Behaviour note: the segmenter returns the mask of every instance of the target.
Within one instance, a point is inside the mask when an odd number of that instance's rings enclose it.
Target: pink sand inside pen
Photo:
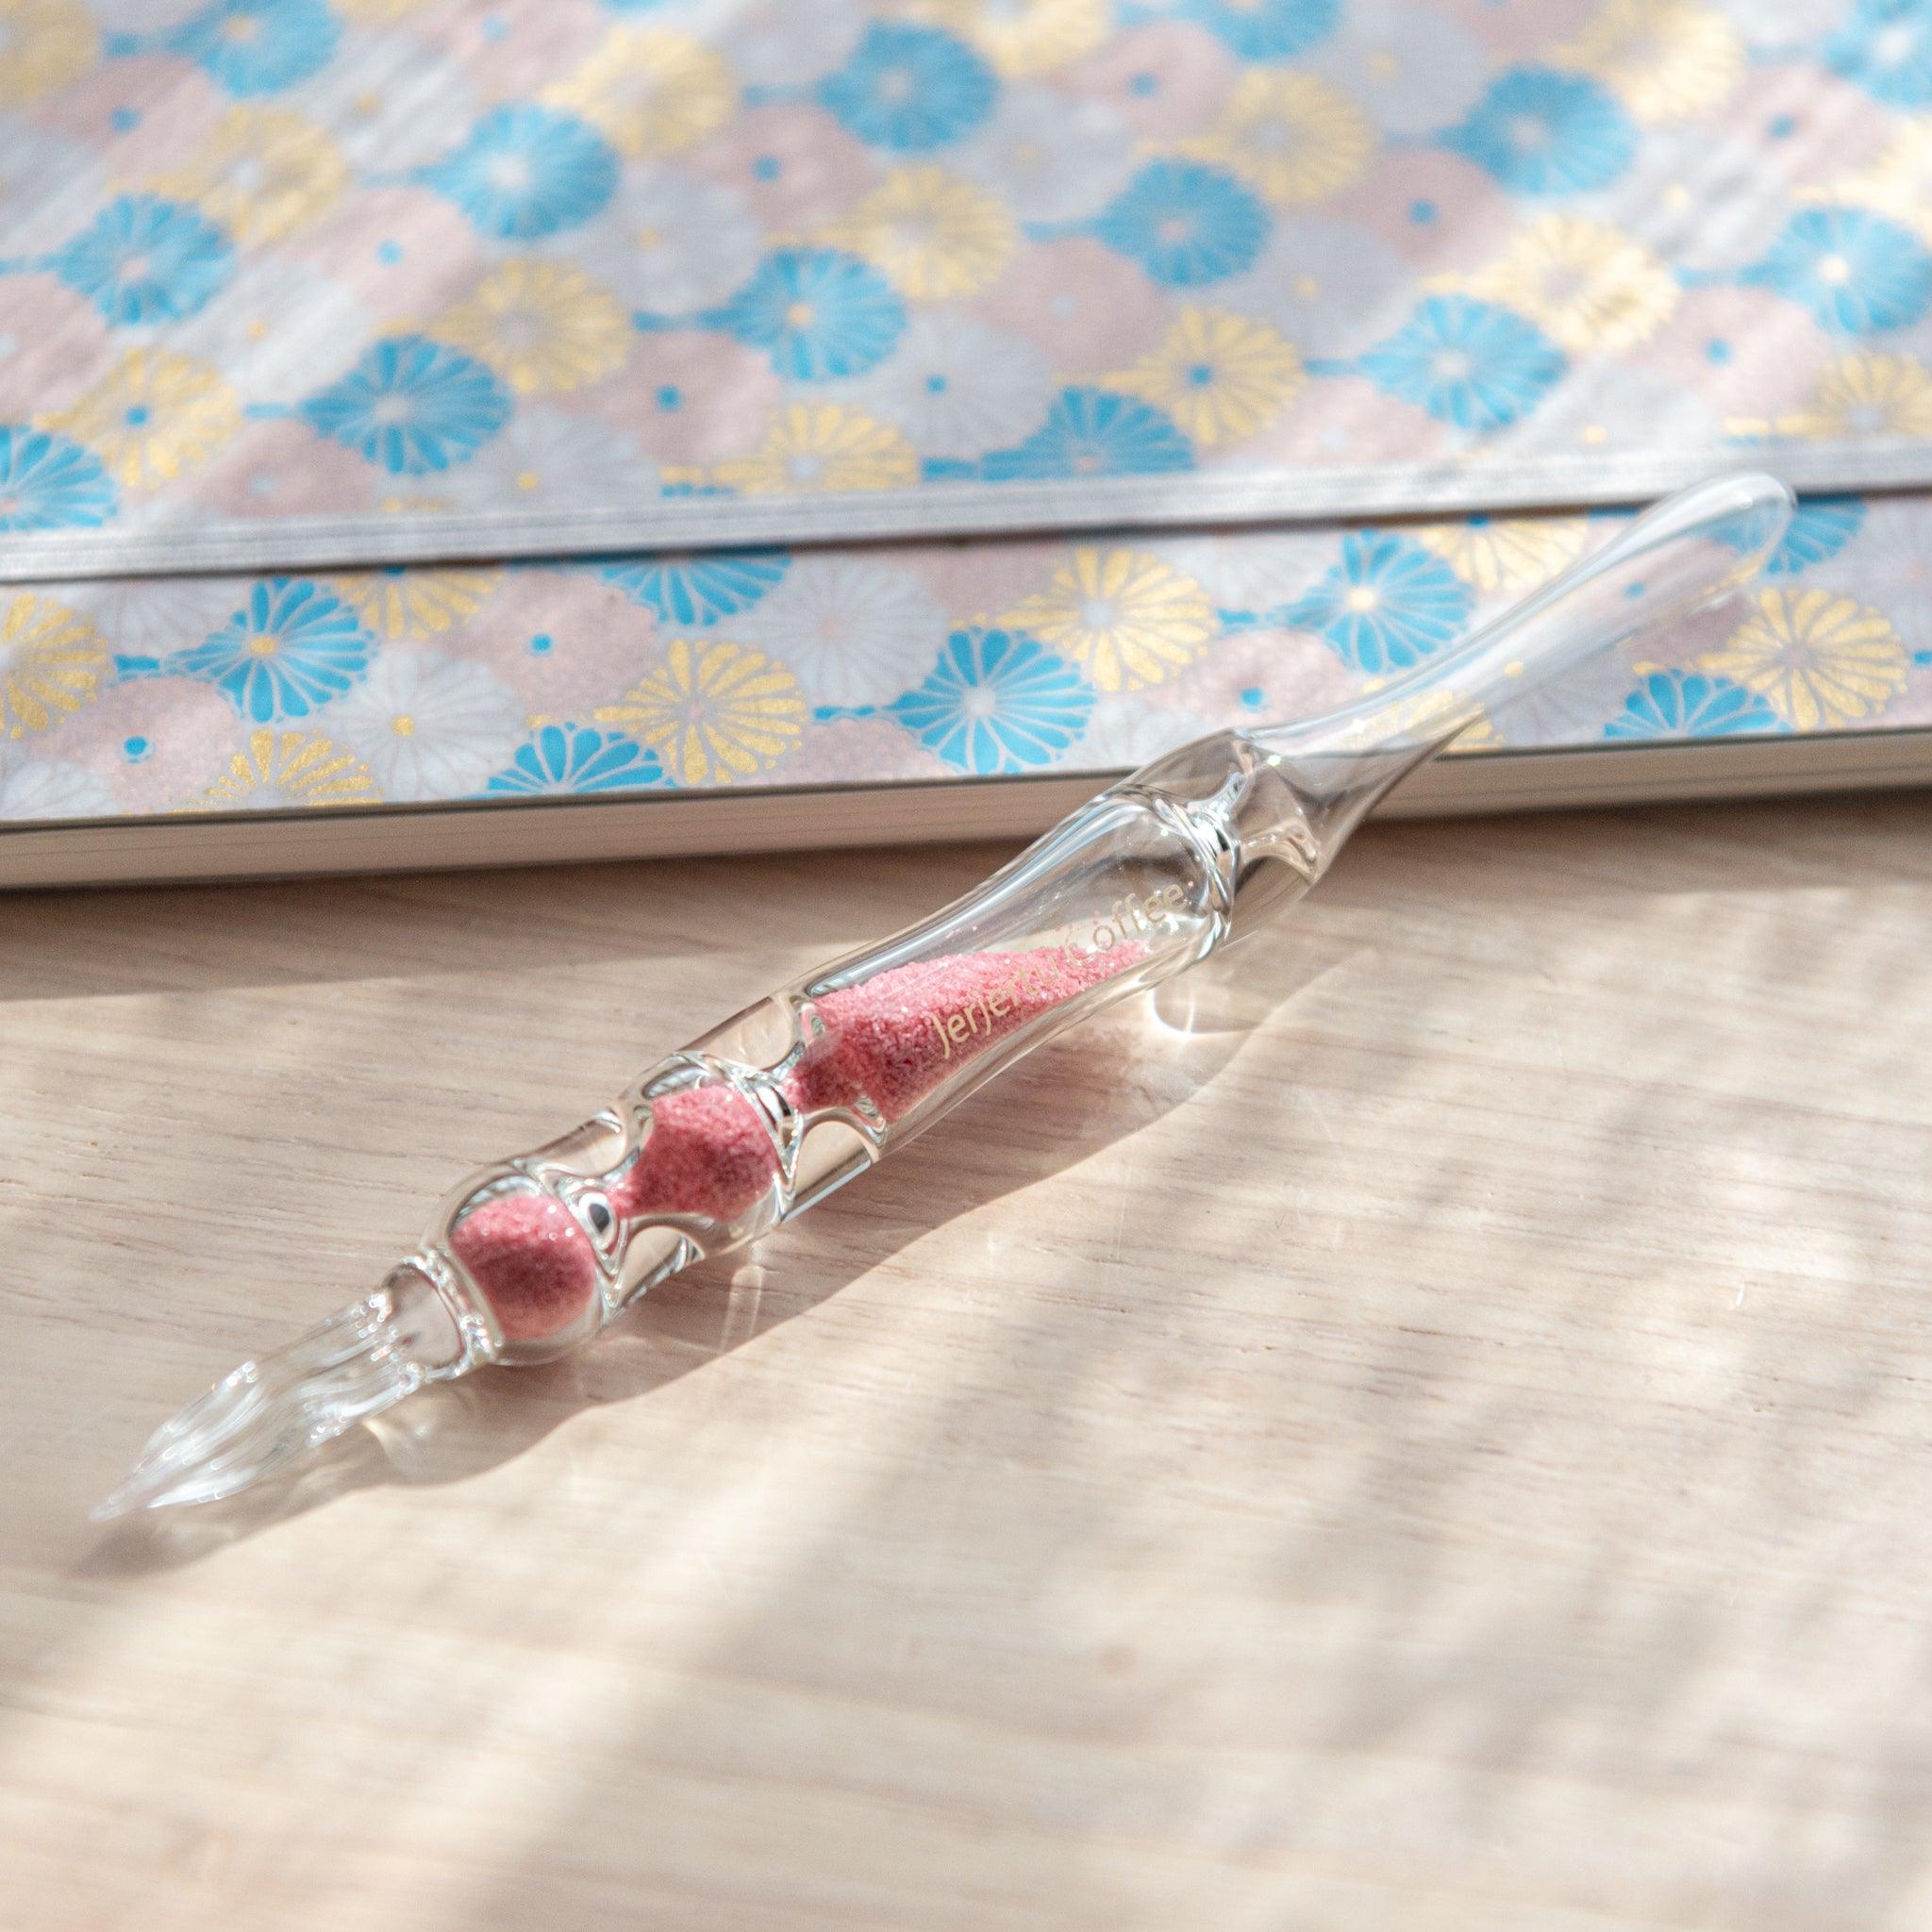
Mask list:
[[[463,1217],[450,1235],[450,1247],[486,1297],[507,1340],[536,1341],[566,1329],[584,1310],[597,1291],[598,1271],[592,1246],[568,1208],[549,1194],[499,1195]]]
[[[1064,946],[1022,953],[975,953],[943,957],[891,969],[858,985],[824,994],[813,1002],[828,1030],[786,1078],[787,1096],[803,1110],[851,1106],[861,1092],[892,1123],[900,1119],[962,1065],[1054,1007],[1125,970],[1145,955],[1135,942],[1099,953],[1077,953]]]
[[[736,1219],[768,1189],[777,1165],[771,1140],[754,1105],[726,1085],[714,1084],[668,1092],[652,1101],[652,1125],[635,1164],[608,1196],[619,1220],[632,1220],[653,1211],[701,1214],[722,1222]]]
[[[960,1067],[1045,1011],[1140,963],[1145,948],[1127,941],[1100,954],[1051,947],[1024,953],[972,953],[912,962],[814,1001],[827,1030],[785,1078],[786,1096],[802,1111],[852,1107],[861,1094],[895,1123]],[[708,1085],[665,1094],[652,1103],[652,1126],[636,1163],[608,1196],[621,1222],[662,1211],[702,1215],[723,1224],[736,1221],[767,1191],[778,1168],[771,1141],[756,1107],[726,1086]],[[453,1250],[488,1298],[508,1339],[536,1341],[571,1325],[598,1291],[598,1269],[591,1244],[567,1208],[548,1195],[508,1195],[490,1202],[461,1220],[450,1240]]]

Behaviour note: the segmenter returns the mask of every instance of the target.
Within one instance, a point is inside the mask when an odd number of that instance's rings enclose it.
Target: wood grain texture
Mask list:
[[[101,1533],[82,1517],[158,1419],[222,1370],[365,1290],[460,1170],[574,1122],[643,1063],[776,982],[971,884],[1000,856],[988,848],[0,901],[0,1251],[8,1305],[0,1588],[0,1923],[36,1932],[519,1932],[1327,1928],[1565,1932],[1924,1926],[1932,1908],[1932,1522],[1925,1465],[1932,1133],[1932,799],[1894,799],[1374,828],[1291,925],[1031,1060],[901,1158],[743,1258],[679,1280],[579,1359],[424,1397],[267,1502]]]

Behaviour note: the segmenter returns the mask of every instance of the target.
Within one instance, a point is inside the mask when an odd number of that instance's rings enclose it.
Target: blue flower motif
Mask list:
[[[1144,165],[1094,224],[1094,233],[1106,245],[1136,260],[1153,280],[1170,287],[1198,287],[1241,273],[1254,261],[1269,233],[1272,219],[1256,194],[1228,172],[1198,162],[1161,160]]]
[[[1528,413],[1566,371],[1565,355],[1532,324],[1505,308],[1465,296],[1450,295],[1424,298],[1402,329],[1358,359],[1357,369],[1385,391],[1420,406],[1437,419],[1469,430],[1489,431],[1510,425]]]
[[[171,51],[195,62],[229,93],[248,97],[276,92],[308,77],[327,63],[337,44],[338,25],[324,0],[216,0],[168,33],[162,42]]]
[[[109,521],[117,510],[116,491],[95,455],[65,437],[20,425],[0,425],[0,532],[17,532],[75,526],[98,526]]]
[[[1891,220],[1852,207],[1807,209],[1792,216],[1762,261],[1742,272],[1740,281],[1769,288],[1807,308],[1821,327],[1850,334],[1896,328],[1917,321],[1932,303],[1932,257],[1910,230]]]
[[[1340,0],[1185,0],[1178,12],[1210,29],[1240,59],[1261,62],[1291,59],[1327,37],[1334,30],[1340,12]]]
[[[990,68],[969,46],[940,29],[914,25],[874,23],[843,66],[818,83],[818,100],[862,142],[903,153],[928,151],[946,144],[983,122],[992,109],[999,87]]]
[[[490,369],[461,353],[422,336],[408,335],[376,341],[349,373],[300,406],[300,412],[315,430],[393,474],[420,475],[458,466],[504,426],[511,412],[510,399]]]
[[[1834,557],[1858,532],[1866,517],[1866,504],[1858,497],[1825,497],[1802,500],[1792,515],[1787,532],[1763,566],[1767,575],[1798,575],[1812,564]],[[1724,540],[1740,553],[1757,546],[1749,531]]]
[[[1343,541],[1341,560],[1282,615],[1295,628],[1317,631],[1346,663],[1372,675],[1410,668],[1460,635],[1471,609],[1471,591],[1444,561],[1410,539],[1369,530],[1349,534]]]
[[[259,724],[285,718],[303,717],[349,689],[366,671],[375,645],[350,607],[313,582],[275,576],[252,586],[246,606],[202,643],[167,658],[164,673],[198,678],[223,691],[245,721]]]
[[[1824,44],[1822,57],[1840,75],[1866,88],[1875,98],[1896,107],[1914,109],[1932,105],[1932,12],[1918,0],[1860,0],[1851,18]]]
[[[889,354],[905,327],[906,312],[900,296],[877,271],[857,257],[834,249],[784,248],[766,256],[750,280],[725,306],[703,318],[709,325],[726,330],[749,345],[764,350],[781,377],[814,381],[853,375],[874,367]]]
[[[512,103],[483,115],[454,153],[418,172],[416,178],[453,201],[481,232],[498,239],[525,241],[545,237],[583,224],[599,213],[616,189],[620,169],[615,152],[596,130],[573,115],[533,105]]]
[[[941,758],[962,771],[984,774],[1017,772],[1052,763],[1080,736],[1094,703],[1093,692],[1075,669],[1023,632],[974,626],[953,631],[924,682],[884,708]]]
[[[1583,75],[1522,65],[1501,74],[1464,121],[1442,136],[1442,142],[1487,171],[1508,189],[1530,195],[1590,192],[1607,186],[1627,167],[1636,147],[1636,134],[1626,114],[1607,90]]]
[[[1624,709],[1604,727],[1604,737],[1614,740],[1700,739],[1740,733],[1769,733],[1786,728],[1775,710],[1758,694],[1724,677],[1674,670],[1650,671],[1624,701]]]
[[[1195,463],[1191,444],[1163,411],[1139,399],[1091,387],[1064,389],[1054,404],[1043,425],[1017,448],[987,455],[979,466],[980,475],[992,481],[1102,475],[1160,474],[1191,470]]]
[[[633,602],[653,610],[661,623],[682,628],[708,626],[757,605],[783,577],[791,558],[781,551],[685,555],[661,555],[604,564],[599,575],[624,591]]]
[[[567,724],[540,725],[518,750],[510,765],[494,774],[483,789],[486,795],[569,795],[665,785],[671,782],[658,755],[626,734]]]
[[[73,290],[92,301],[110,327],[183,319],[200,311],[227,279],[234,261],[228,237],[194,206],[143,193],[120,195],[106,206],[90,225],[48,258],[48,268]]]

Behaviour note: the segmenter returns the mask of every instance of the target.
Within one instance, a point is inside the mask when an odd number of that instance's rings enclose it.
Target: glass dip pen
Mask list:
[[[580,1345],[666,1275],[755,1240],[886,1158],[1021,1057],[1112,1003],[1174,976],[1291,907],[1318,882],[1377,799],[1471,724],[1641,630],[1681,619],[1747,580],[1783,536],[1792,500],[1775,478],[1748,474],[1701,484],[1664,502],[1462,644],[1353,704],[1302,723],[1219,732],[1186,745],[1102,791],[976,889],[908,929],[800,978],[648,1069],[609,1107],[549,1145],[475,1172],[442,1200],[421,1245],[377,1289],[284,1346],[239,1367],[160,1428],[96,1516],[230,1496],[428,1384],[491,1366],[541,1363]]]

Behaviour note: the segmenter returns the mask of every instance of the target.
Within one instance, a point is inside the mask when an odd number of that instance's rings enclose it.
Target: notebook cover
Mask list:
[[[8,11],[0,75],[0,574],[13,578],[177,568],[283,571],[402,560],[1255,517],[1324,519],[1642,497],[1746,457],[1816,490],[1932,484],[1932,13],[1887,0],[39,0]]]
[[[1209,728],[1307,715],[1388,683],[1606,539],[1622,512],[1413,524],[941,542],[289,575],[84,580],[0,591],[0,823],[630,793],[644,790],[881,785],[939,778],[1069,774],[1127,768]],[[1464,747],[1554,748],[1921,727],[1932,722],[1932,496],[1808,502],[1761,579],[1697,620],[1642,639],[1469,735]]]

